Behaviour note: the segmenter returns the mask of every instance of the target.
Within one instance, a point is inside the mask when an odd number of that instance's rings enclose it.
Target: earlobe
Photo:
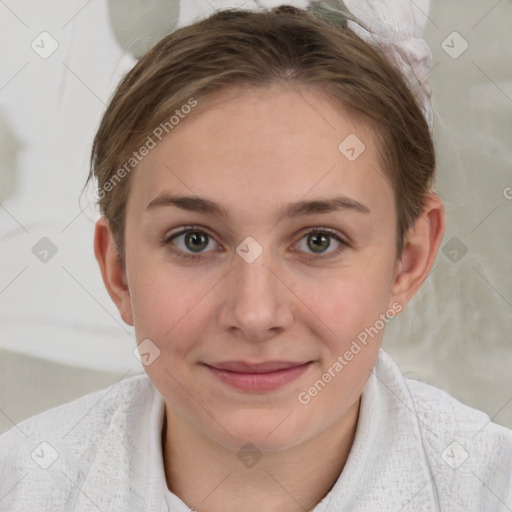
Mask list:
[[[123,320],[129,325],[133,325],[133,319],[130,294],[122,262],[116,247],[113,235],[110,229],[109,222],[103,215],[96,223],[94,238],[94,252],[100,268],[104,284],[111,298],[116,305]]]
[[[426,205],[416,222],[408,231],[404,240],[404,249],[401,259],[396,268],[401,270],[396,274],[392,287],[391,296],[396,298],[404,307],[415,294],[427,278],[434,263],[444,235],[446,218],[444,204],[440,197],[430,192],[426,201]]]

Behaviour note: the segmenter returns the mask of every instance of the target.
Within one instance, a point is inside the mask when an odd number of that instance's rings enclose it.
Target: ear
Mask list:
[[[126,323],[133,326],[133,318],[131,306],[130,294],[126,280],[125,271],[114,240],[108,221],[103,215],[96,223],[95,227],[94,242],[94,253],[99,264],[104,284],[111,298],[117,307],[122,318]]]
[[[408,302],[416,293],[428,276],[435,260],[444,235],[446,219],[444,204],[440,197],[431,192],[427,198],[425,207],[413,226],[408,231],[404,238],[404,248],[401,258],[397,262],[394,281],[392,286],[390,304],[395,300],[399,302],[405,307]]]

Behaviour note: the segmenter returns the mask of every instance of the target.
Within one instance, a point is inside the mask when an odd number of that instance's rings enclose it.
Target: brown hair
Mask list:
[[[173,127],[163,122],[185,105],[204,99],[212,93],[231,86],[268,86],[275,83],[312,85],[338,103],[341,107],[370,122],[385,175],[393,189],[397,214],[396,247],[397,257],[401,256],[405,234],[424,208],[426,196],[430,191],[435,169],[435,152],[432,138],[423,114],[401,76],[380,52],[355,35],[344,22],[333,24],[331,17],[287,6],[257,12],[232,9],[217,12],[207,18],[179,29],[164,38],[139,60],[117,87],[103,117],[92,146],[90,171],[86,185],[94,176],[98,183],[100,211],[109,221],[119,254],[124,265],[124,235],[126,206],[129,190],[130,167],[135,167],[134,151],[145,146],[158,126]]]

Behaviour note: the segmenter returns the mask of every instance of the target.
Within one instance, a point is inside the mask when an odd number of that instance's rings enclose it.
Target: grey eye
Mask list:
[[[330,236],[326,236],[325,234],[318,233],[308,234],[307,237],[308,248],[309,247],[315,252],[322,252],[330,247]]]
[[[213,239],[208,234],[203,231],[189,229],[176,234],[168,239],[167,243],[171,243],[177,247],[181,252],[190,254],[191,253],[195,253],[210,252],[210,250],[205,250],[209,245],[214,244]],[[209,248],[213,250],[213,247]]]
[[[202,250],[207,247],[209,238],[207,234],[201,232],[194,231],[190,232],[187,232],[185,236],[185,243],[186,247],[195,252],[198,252]]]
[[[320,254],[327,253],[327,254],[336,253],[338,249],[340,249],[347,244],[337,233],[331,232],[325,229],[318,229],[310,231],[303,236],[298,244],[299,251],[305,251],[303,252]],[[333,239],[336,245],[331,249],[333,250],[327,251],[332,245]]]

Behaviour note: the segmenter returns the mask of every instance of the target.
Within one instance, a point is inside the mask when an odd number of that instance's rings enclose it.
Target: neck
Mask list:
[[[284,451],[267,451],[258,453],[259,460],[256,464],[245,466],[237,456],[238,452],[225,447],[206,437],[166,409],[162,437],[164,464],[168,488],[189,506],[201,512],[213,512],[229,510],[260,511],[270,512],[277,511],[303,512],[314,508],[326,495],[339,477],[347,459],[354,439],[361,400],[357,400],[344,416],[318,436]]]

